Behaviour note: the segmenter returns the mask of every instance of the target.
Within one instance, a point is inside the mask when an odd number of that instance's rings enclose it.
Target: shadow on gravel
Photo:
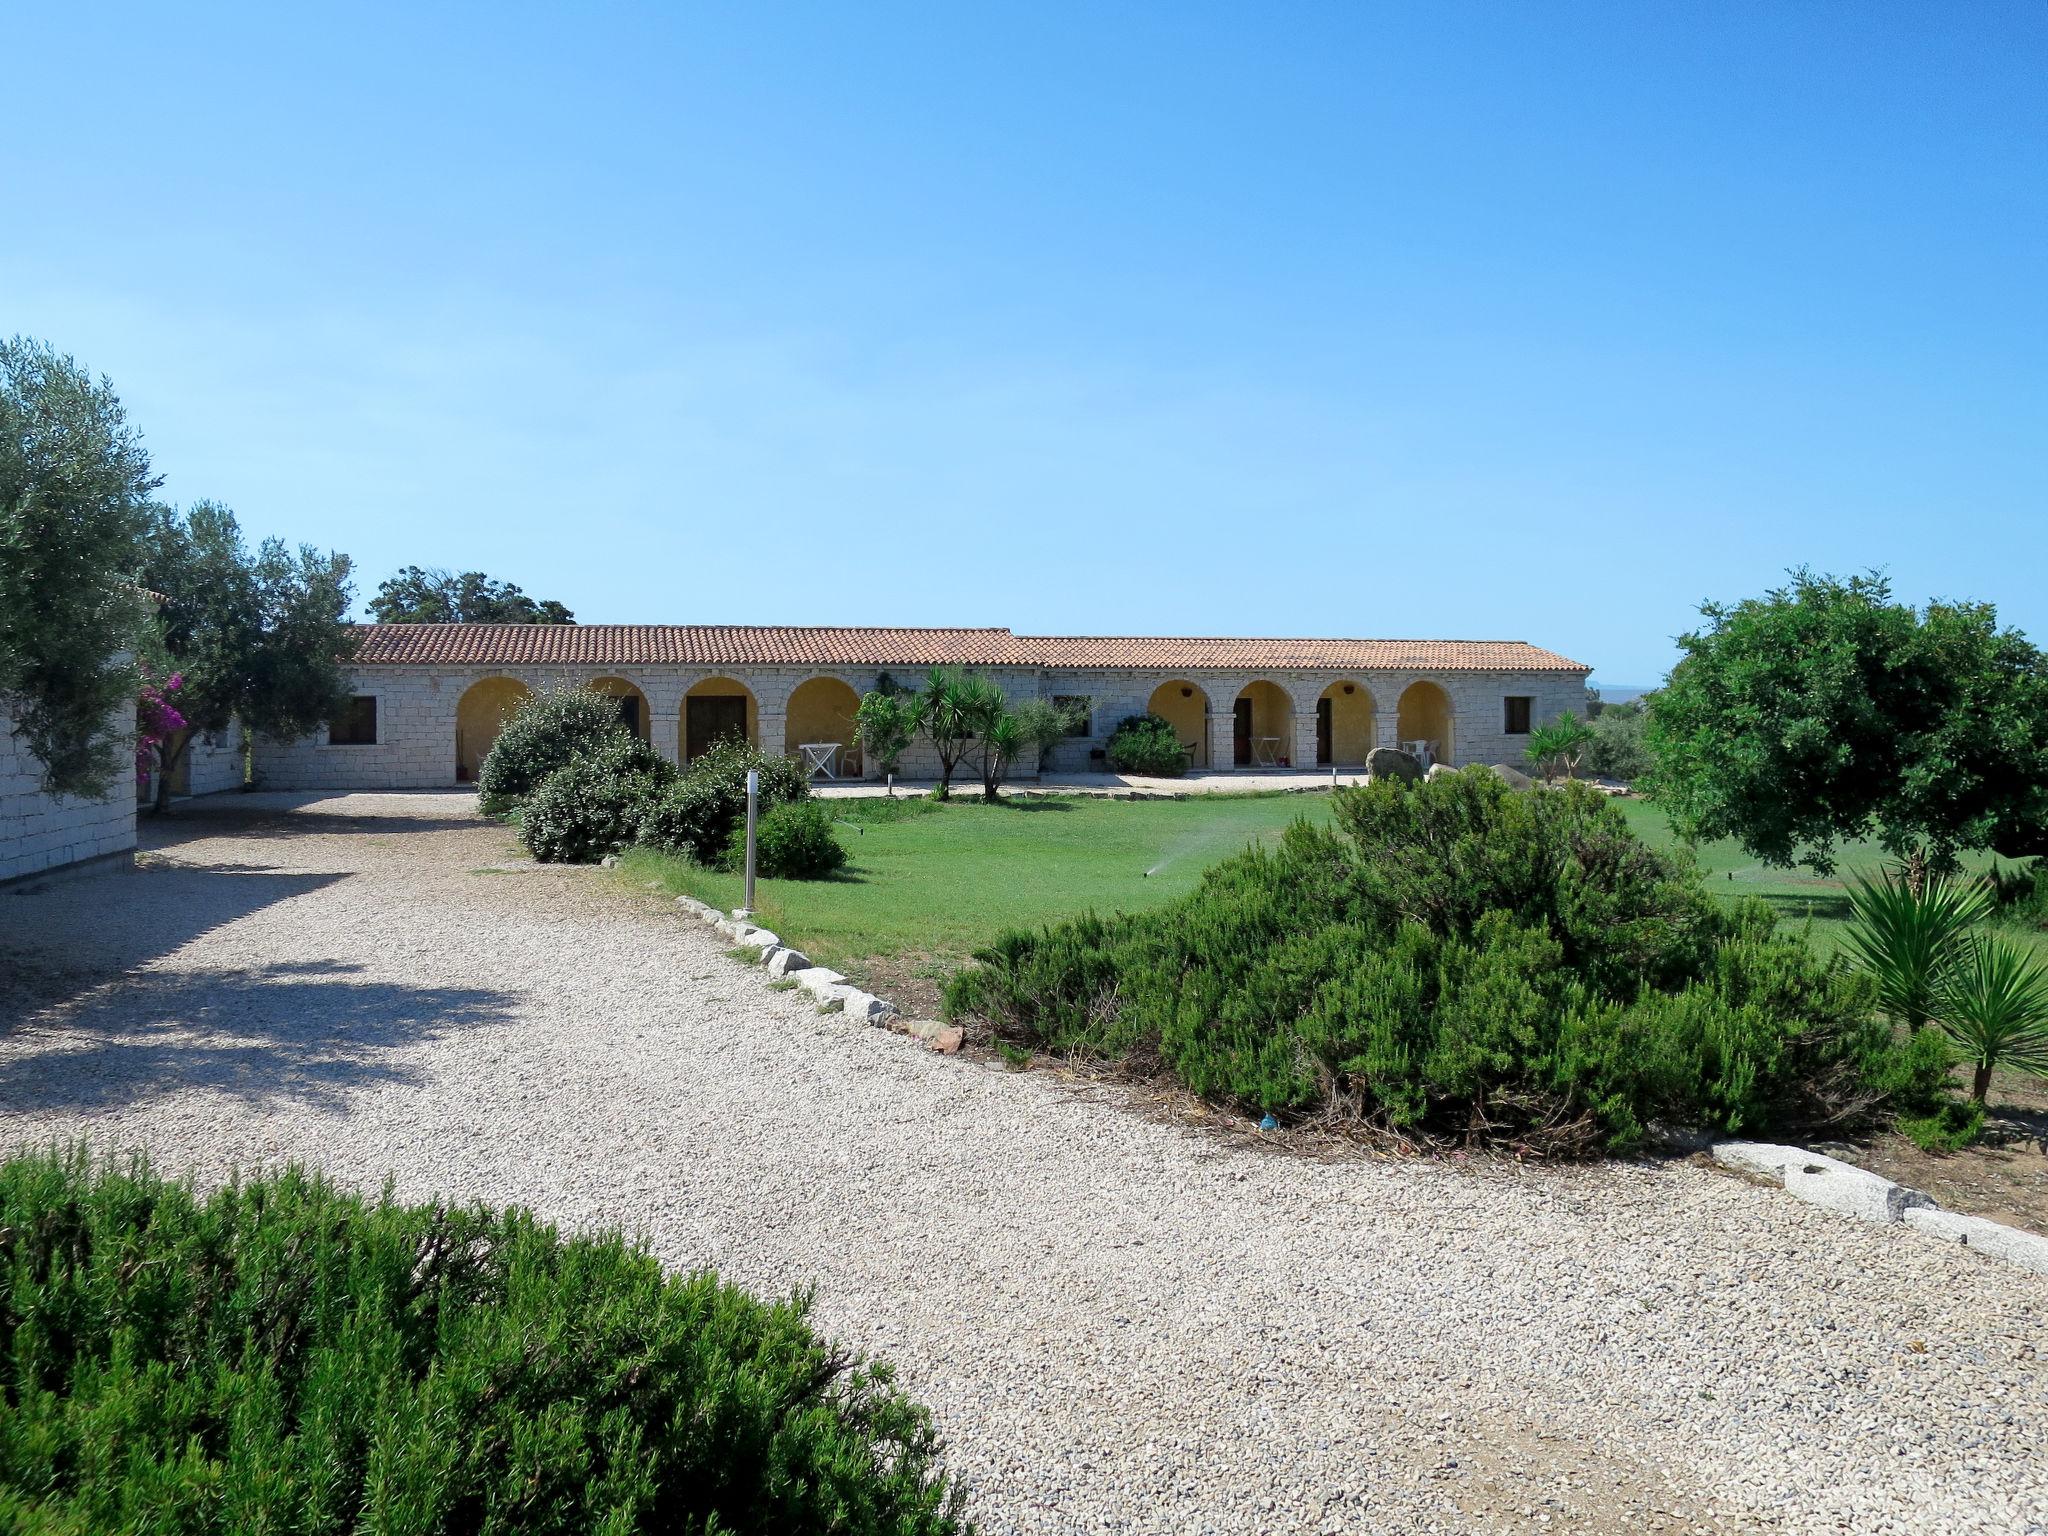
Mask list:
[[[32,1031],[18,1030],[0,1067],[0,1101],[13,1109],[93,1110],[133,1106],[192,1089],[208,1089],[260,1105],[288,1102],[343,1111],[354,1090],[421,1081],[421,1073],[396,1053],[465,1030],[487,1027],[509,1018],[514,995],[489,989],[421,987],[358,980],[360,965],[305,960],[236,970],[148,971],[122,977],[39,1016]]]
[[[261,865],[226,863],[216,865],[135,867],[0,895],[0,1037],[30,1013],[69,1000],[178,949],[209,932],[279,902],[316,891],[349,877],[343,874],[283,872]]]

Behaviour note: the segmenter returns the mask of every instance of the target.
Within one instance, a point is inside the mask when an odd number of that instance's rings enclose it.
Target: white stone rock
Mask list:
[[[801,972],[811,967],[808,957],[793,948],[783,947],[767,958],[765,963],[771,974],[779,978],[787,976],[793,972]]]
[[[781,948],[781,940],[777,934],[764,928],[743,926],[736,939],[740,944],[765,950]]]
[[[831,988],[843,986],[845,978],[842,974],[828,968],[812,966],[795,974],[800,986],[821,997]]]
[[[1930,1205],[1909,1208],[1904,1212],[1903,1221],[1916,1230],[1944,1241],[1954,1242],[2037,1273],[2048,1274],[2048,1238],[1982,1218],[1951,1212]]]
[[[845,1013],[867,1022],[878,1024],[885,1022],[897,1012],[894,1005],[885,1000],[859,989],[848,988],[843,1000]]]
[[[1906,1210],[1933,1204],[1928,1196],[1863,1169],[1821,1154],[1793,1147],[1743,1142],[1718,1142],[1709,1151],[1721,1164],[1753,1175],[1779,1180],[1788,1193],[1817,1206],[1879,1223],[1900,1222]]]

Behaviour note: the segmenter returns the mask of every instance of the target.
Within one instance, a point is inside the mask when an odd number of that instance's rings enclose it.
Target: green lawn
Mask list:
[[[1873,842],[1856,842],[1840,847],[1834,874],[1824,878],[1806,869],[1778,869],[1757,861],[1731,840],[1700,844],[1693,852],[1712,892],[1725,897],[1759,896],[1777,909],[1782,919],[1797,922],[1812,921],[1814,941],[1822,950],[1834,949],[1850,915],[1845,883],[1853,876],[1874,877],[1888,861],[1883,849]],[[1626,800],[1618,802],[1635,833],[1653,846],[1666,849],[1680,846],[1663,812],[1643,801]],[[1993,861],[1989,855],[1974,855],[1965,859],[1966,868],[1974,872],[1988,868]],[[2048,956],[2048,935],[2039,935],[2034,942]]]
[[[922,969],[948,970],[1007,926],[1036,925],[1092,908],[1101,912],[1157,906],[1189,890],[1206,865],[1255,841],[1273,841],[1294,818],[1328,819],[1328,795],[1194,796],[1184,800],[1019,799],[992,806],[965,797],[943,805],[926,800],[828,802],[837,814],[860,819],[837,828],[850,857],[840,877],[823,881],[759,881],[759,921],[821,962],[855,975],[872,956],[914,956]],[[634,850],[625,857],[625,871],[729,910],[741,902],[742,880],[662,856]]]
[[[759,881],[759,921],[818,960],[874,984],[943,976],[1007,926],[1034,926],[1089,909],[1104,912],[1157,906],[1188,890],[1206,865],[1255,841],[1272,841],[1294,818],[1328,819],[1330,796],[1279,794],[1131,802],[1092,798],[1016,800],[992,807],[966,797],[941,806],[924,799],[831,801],[850,860],[840,877],[824,881]],[[1834,948],[1848,913],[1842,877],[1879,869],[1884,854],[1871,843],[1845,848],[1834,878],[1763,866],[1730,842],[1695,850],[1710,887],[1719,896],[1761,896],[1793,922],[1812,920],[1817,944]],[[729,910],[741,904],[741,879],[637,850],[626,855],[625,872]],[[1659,848],[1678,845],[1663,814],[1645,802],[1623,801],[1620,808],[1638,834]],[[2048,934],[2035,940],[2048,953]]]

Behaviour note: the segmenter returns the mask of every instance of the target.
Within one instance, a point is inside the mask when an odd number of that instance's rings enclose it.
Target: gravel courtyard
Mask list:
[[[624,1226],[678,1267],[708,1263],[762,1291],[815,1284],[823,1327],[891,1361],[935,1413],[985,1532],[2048,1532],[2048,1283],[1904,1231],[1860,1226],[1690,1164],[1531,1171],[1487,1164],[1308,1161],[1161,1125],[1053,1073],[1009,1074],[828,1015],[727,958],[700,925],[598,871],[497,870],[517,849],[460,794],[216,797],[146,828],[143,867],[0,895],[0,1140],[147,1148],[162,1165],[215,1178],[234,1166],[297,1159],[369,1188],[529,1205],[559,1224]]]

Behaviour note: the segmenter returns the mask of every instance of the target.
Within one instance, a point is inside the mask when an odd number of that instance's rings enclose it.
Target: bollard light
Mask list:
[[[755,907],[757,818],[759,781],[758,770],[750,769],[747,774],[746,834],[743,907],[739,915],[752,916]]]

